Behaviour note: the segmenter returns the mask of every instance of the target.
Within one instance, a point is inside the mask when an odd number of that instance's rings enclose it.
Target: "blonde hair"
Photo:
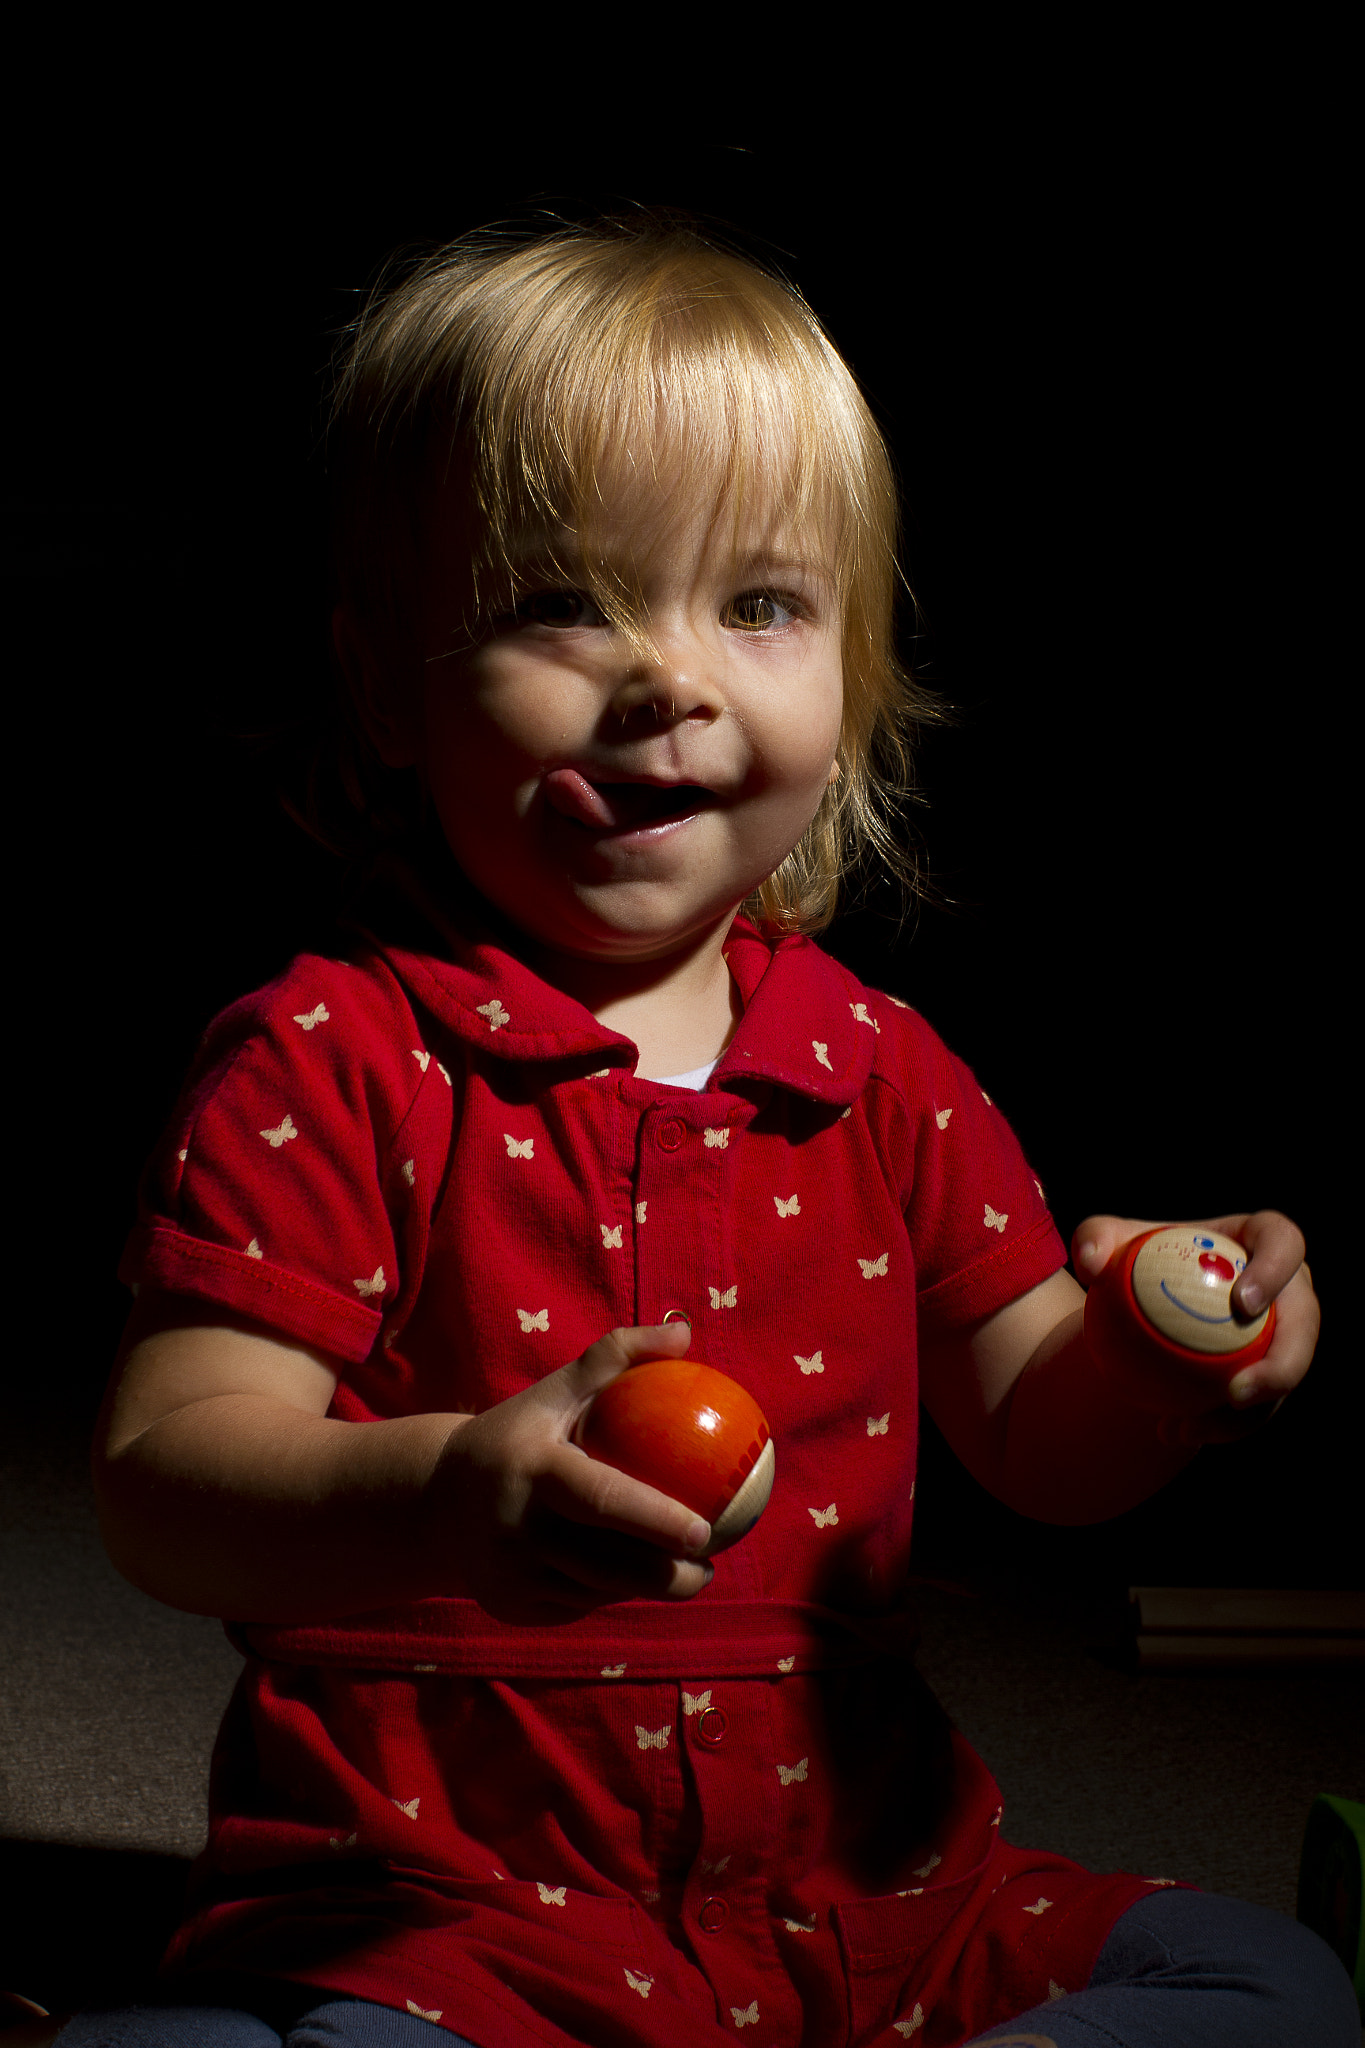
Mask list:
[[[575,579],[638,646],[649,641],[637,590],[593,550],[594,525],[641,450],[651,450],[655,476],[683,477],[689,501],[729,525],[732,548],[755,514],[776,520],[788,536],[816,535],[836,585],[842,633],[844,709],[836,775],[802,841],[744,907],[776,930],[820,930],[833,916],[842,877],[871,858],[916,891],[921,878],[902,812],[913,791],[911,744],[916,726],[942,713],[895,657],[898,501],[888,450],[850,371],[794,287],[694,226],[649,213],[585,227],[561,225],[533,239],[484,230],[382,275],[337,356],[328,441],[334,488],[334,555],[340,601],[373,646],[401,644],[419,615],[427,512],[452,481],[465,492],[477,532],[470,568],[468,632],[514,592],[520,543],[534,533],[541,562],[557,528],[575,537]],[[348,781],[356,804],[365,805],[354,762]]]

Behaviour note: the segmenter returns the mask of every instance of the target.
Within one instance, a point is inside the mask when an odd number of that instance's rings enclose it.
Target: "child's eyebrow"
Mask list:
[[[809,578],[830,586],[834,581],[832,570],[819,553],[802,553],[784,545],[772,550],[750,549],[727,563],[726,573],[739,582],[788,576]],[[570,574],[583,571],[585,559],[576,537],[568,533],[526,534],[508,553],[508,566],[518,580],[552,570]]]

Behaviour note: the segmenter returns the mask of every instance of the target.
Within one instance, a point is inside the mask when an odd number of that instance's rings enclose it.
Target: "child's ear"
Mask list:
[[[397,769],[413,765],[420,756],[420,699],[411,665],[396,646],[384,648],[382,656],[371,636],[345,606],[337,606],[332,619],[333,644],[361,724],[384,764]]]

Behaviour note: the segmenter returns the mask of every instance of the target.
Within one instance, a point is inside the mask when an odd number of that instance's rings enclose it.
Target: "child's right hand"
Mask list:
[[[447,1438],[425,1491],[424,1540],[451,1558],[465,1587],[495,1618],[523,1623],[554,1621],[625,1598],[688,1600],[710,1582],[714,1567],[695,1555],[710,1537],[709,1525],[688,1507],[588,1456],[571,1441],[571,1432],[597,1392],[629,1365],[652,1357],[684,1355],[691,1334],[685,1322],[618,1329],[542,1381],[476,1416],[460,1419]]]

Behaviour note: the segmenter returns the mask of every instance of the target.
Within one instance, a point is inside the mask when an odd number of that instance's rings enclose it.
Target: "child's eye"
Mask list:
[[[605,624],[599,609],[585,592],[567,588],[551,588],[532,593],[518,602],[514,616],[520,622],[557,628],[572,628]]]
[[[742,593],[729,601],[723,610],[722,621],[728,627],[749,632],[765,632],[786,627],[805,615],[798,600],[792,594],[757,590]]]

